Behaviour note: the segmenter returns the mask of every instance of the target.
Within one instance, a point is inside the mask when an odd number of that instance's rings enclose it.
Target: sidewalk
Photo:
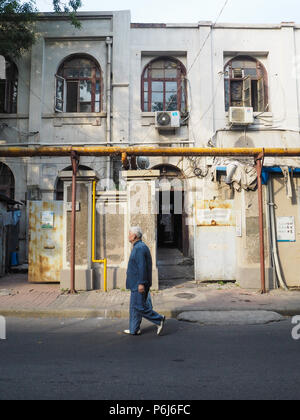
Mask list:
[[[81,292],[75,295],[62,294],[58,284],[28,284],[26,274],[10,274],[0,279],[0,315],[5,316],[32,317],[70,317],[85,318],[92,317],[115,318],[128,318],[130,291],[113,290],[107,293],[101,291]],[[176,318],[181,312],[196,311],[273,311],[288,316],[300,315],[300,291],[291,291],[287,292],[278,290],[262,295],[255,291],[246,291],[233,284],[222,285],[218,284],[200,285],[190,280],[189,281],[177,279],[172,285],[166,283],[161,291],[152,293],[154,309],[170,318]]]

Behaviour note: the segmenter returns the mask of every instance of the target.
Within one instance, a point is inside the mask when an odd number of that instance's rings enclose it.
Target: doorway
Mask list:
[[[183,282],[194,279],[194,272],[193,261],[189,259],[189,233],[186,218],[184,202],[186,192],[184,186],[184,178],[181,171],[178,168],[171,165],[160,165],[152,169],[160,169],[161,177],[157,180],[156,189],[156,196],[158,213],[157,216],[157,261],[159,273],[160,286],[171,286],[179,282]]]
[[[171,190],[169,195],[170,201],[169,205],[164,204],[164,193],[161,191],[159,191],[159,208],[157,224],[157,236],[158,248],[173,248],[177,249],[183,254],[183,231],[182,214],[176,212],[175,205],[175,192]],[[184,198],[184,193],[182,193],[182,202]]]

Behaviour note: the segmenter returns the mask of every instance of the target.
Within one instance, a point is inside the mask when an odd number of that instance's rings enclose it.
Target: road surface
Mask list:
[[[216,327],[168,320],[163,337],[156,336],[156,328],[147,322],[143,322],[143,334],[139,337],[133,337],[122,334],[122,330],[128,327],[126,320],[81,319],[25,319],[9,318],[7,322],[7,340],[0,340],[0,399],[47,399],[152,400],[251,399],[300,399],[300,342],[293,339],[291,333],[293,326],[290,319],[277,323],[259,326]]]

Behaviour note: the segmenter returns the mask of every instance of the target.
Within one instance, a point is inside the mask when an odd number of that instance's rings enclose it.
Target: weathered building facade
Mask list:
[[[132,24],[129,11],[107,13],[79,13],[82,29],[76,29],[62,16],[47,14],[41,16],[39,22],[40,37],[30,52],[15,62],[6,57],[6,81],[1,80],[1,105],[0,124],[2,145],[101,145],[163,147],[258,147],[293,148],[299,146],[300,102],[299,69],[300,27],[292,23],[273,25],[238,25],[203,22],[196,24]],[[196,281],[235,281],[243,287],[260,288],[259,232],[256,181],[253,158],[238,159],[151,157],[149,162],[139,161],[137,171],[133,161],[130,171],[124,172],[119,158],[81,157],[78,199],[77,268],[78,281],[82,288],[103,287],[103,267],[93,262],[93,241],[95,241],[95,258],[108,258],[108,288],[124,287],[126,267],[130,251],[127,237],[129,225],[140,224],[145,232],[145,241],[150,245],[154,261],[154,286],[159,287],[157,265],[160,249],[177,248],[186,257],[194,259]],[[14,199],[25,202],[23,228],[28,233],[20,244],[20,259],[25,262],[29,255],[29,277],[31,281],[57,281],[67,288],[69,275],[70,217],[70,159],[58,157],[44,158],[4,158],[0,160],[12,171],[14,179]],[[297,170],[300,166],[300,159],[266,158],[264,162],[264,214],[267,287],[275,287],[279,279],[292,287],[300,286],[300,275],[298,271],[300,220],[300,190]],[[96,220],[93,224],[93,186],[96,182]],[[253,113],[247,121],[249,109]]]

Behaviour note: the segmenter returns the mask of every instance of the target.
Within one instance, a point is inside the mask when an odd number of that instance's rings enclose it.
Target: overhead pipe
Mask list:
[[[256,157],[263,153],[265,157],[300,157],[300,148],[268,148],[264,149],[260,148],[185,148],[167,147],[163,148],[141,147],[114,147],[92,146],[47,146],[9,147],[0,147],[0,157],[11,157],[60,156],[60,157],[67,156],[74,152],[81,156],[121,156],[124,152],[129,156],[175,156],[179,157],[196,156],[200,157],[204,156],[229,157],[233,156],[238,157]]]

